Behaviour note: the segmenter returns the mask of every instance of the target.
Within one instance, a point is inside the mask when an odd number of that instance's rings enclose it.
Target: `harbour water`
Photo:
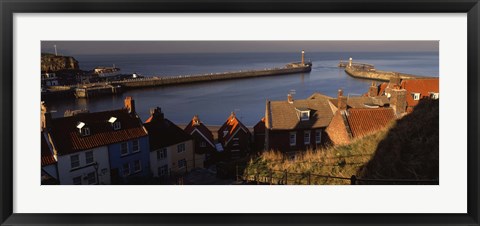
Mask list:
[[[101,97],[89,99],[69,99],[52,101],[47,104],[53,112],[53,117],[62,117],[65,110],[86,109],[92,112],[117,109],[123,106],[123,101],[126,96],[131,96],[135,99],[137,112],[143,121],[149,117],[149,109],[159,106],[165,114],[165,117],[178,124],[187,124],[196,113],[200,118],[207,125],[222,125],[231,112],[235,111],[240,120],[247,126],[253,126],[264,116],[266,100],[283,100],[287,98],[287,93],[294,90],[296,99],[304,99],[316,91],[330,96],[335,97],[339,88],[343,89],[345,95],[360,95],[366,92],[371,81],[353,78],[347,75],[342,68],[337,67],[340,59],[347,60],[350,56],[357,62],[374,64],[376,69],[428,76],[439,76],[439,57],[438,52],[394,53],[390,52],[318,53],[311,53],[307,52],[305,57],[313,62],[312,72],[306,73],[203,83],[166,87],[159,87],[131,90],[119,95]],[[284,66],[288,62],[300,61],[300,53],[211,53],[177,54],[108,55],[82,55],[74,56],[79,62],[81,70],[90,70],[97,66],[110,66],[114,64],[121,69],[123,73],[131,73],[135,72],[145,76],[162,76],[185,75],[259,69]]]

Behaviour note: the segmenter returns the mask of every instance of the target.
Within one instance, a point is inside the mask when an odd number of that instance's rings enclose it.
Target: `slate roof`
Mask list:
[[[381,129],[386,127],[390,122],[396,119],[394,112],[392,108],[378,108],[374,109],[362,108],[352,108],[348,109],[347,120],[351,133],[353,137],[360,137]]]
[[[179,127],[169,120],[164,118],[159,118],[161,119],[156,120],[154,116],[151,116],[144,124],[145,127],[149,134],[150,151],[155,151],[161,148],[167,147],[187,141],[192,139],[192,137]]]
[[[117,110],[89,113],[83,113],[68,117],[56,118],[52,119],[51,128],[50,132],[54,145],[58,151],[57,155],[63,155],[107,145],[126,141],[143,137],[148,135],[146,130],[143,127],[140,120],[135,116],[128,113],[126,109]],[[77,126],[79,122],[83,122],[90,130],[90,135],[86,136],[81,135]],[[112,117],[117,118],[117,121],[121,123],[121,129],[117,130],[113,130],[112,125],[107,121]]]
[[[212,133],[197,117],[198,121],[198,125],[196,122],[195,124],[195,119],[192,119],[189,123],[185,128],[184,131],[188,134],[192,135],[192,134],[195,130],[195,129],[204,136],[208,140],[209,144],[213,147],[215,147],[213,134]]]
[[[315,93],[307,99],[295,100],[291,104],[287,100],[283,101],[271,101],[267,102],[266,116],[264,117],[269,121],[265,123],[269,129],[278,130],[306,129],[309,128],[322,128],[328,126],[333,116],[333,110],[330,105],[329,100],[332,98],[319,93]],[[301,121],[297,109],[310,109],[310,116],[309,120]]]
[[[57,162],[54,157],[53,154],[53,153],[47,143],[47,141],[43,133],[41,135],[41,166],[43,167],[49,165],[55,164]]]

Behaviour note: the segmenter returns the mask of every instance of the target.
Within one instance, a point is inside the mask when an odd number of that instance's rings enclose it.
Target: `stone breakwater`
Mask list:
[[[356,78],[360,78],[367,79],[383,81],[390,81],[392,78],[407,79],[425,78],[427,76],[420,76],[402,73],[389,71],[373,70],[365,70],[354,67],[345,67],[345,72],[349,75]]]
[[[148,87],[159,86],[174,85],[194,83],[215,81],[237,79],[258,77],[298,73],[307,72],[311,72],[311,66],[299,66],[297,67],[291,67],[275,68],[260,70],[242,71],[234,72],[214,73],[198,75],[177,76],[165,77],[154,77],[139,79],[133,79],[122,81],[116,82],[112,82],[112,84],[119,85],[126,88],[135,88]]]

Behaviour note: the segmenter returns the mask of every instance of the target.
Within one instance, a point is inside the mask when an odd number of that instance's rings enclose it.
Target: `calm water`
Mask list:
[[[347,95],[359,95],[367,91],[371,81],[353,78],[337,67],[339,59],[347,59],[350,55],[355,61],[374,64],[378,70],[389,70],[420,75],[439,76],[439,62],[438,53],[371,53],[307,53],[305,57],[313,62],[313,67],[310,73],[287,75],[184,85],[168,87],[160,87],[129,91],[117,96],[109,96],[91,99],[72,99],[47,103],[54,112],[54,117],[61,117],[66,109],[88,109],[92,112],[106,110],[117,109],[123,106],[123,101],[126,96],[132,96],[136,102],[136,109],[142,120],[146,120],[149,116],[149,109],[155,107],[161,107],[167,118],[178,124],[185,124],[189,122],[194,114],[198,114],[204,123],[212,125],[221,125],[233,110],[245,125],[251,126],[257,123],[264,115],[266,99],[273,100],[284,100],[290,90],[295,90],[295,98],[300,99],[306,98],[314,92],[320,92],[335,97],[338,89],[342,88]],[[90,70],[97,66],[109,66],[113,64],[121,69],[123,73],[131,73],[136,72],[146,76],[160,76],[183,75],[257,69],[280,66],[300,59],[300,53],[231,53],[209,54],[165,54],[143,55],[100,55],[90,56],[84,55],[74,56],[80,63],[81,70]]]

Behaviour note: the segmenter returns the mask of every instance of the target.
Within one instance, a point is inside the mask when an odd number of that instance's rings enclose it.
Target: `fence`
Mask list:
[[[403,184],[408,185],[417,184],[434,185],[439,184],[439,180],[437,179],[420,180],[414,179],[385,179],[363,178],[358,178],[354,175],[347,177],[324,175],[316,174],[308,172],[304,173],[296,173],[285,171],[271,170],[260,173],[250,173],[246,172],[242,175],[240,175],[239,166],[237,166],[237,181],[242,179],[246,184],[260,184],[267,185],[265,184],[274,185],[311,185],[334,184],[348,184],[352,185],[365,184],[383,184],[381,185],[396,184],[400,185]]]

